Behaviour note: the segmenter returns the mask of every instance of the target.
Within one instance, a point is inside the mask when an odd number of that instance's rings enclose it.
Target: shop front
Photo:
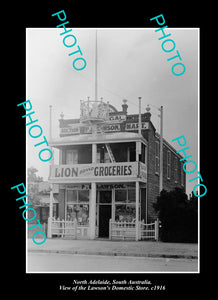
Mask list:
[[[101,186],[101,185],[98,186],[97,195],[96,219],[97,237],[108,238],[109,236],[109,224],[110,218],[112,221],[123,222],[135,222],[136,218],[136,199],[134,183],[126,183],[118,185],[114,184],[114,187],[111,189],[105,185]],[[139,206],[139,212],[140,210],[140,204]]]
[[[85,238],[90,239],[110,237],[110,226],[111,222],[129,223],[135,225],[135,239],[138,240],[138,224],[143,218],[145,221],[147,213],[146,205],[147,163],[147,142],[140,134],[127,132],[129,133],[98,134],[73,136],[69,138],[62,138],[53,142],[52,146],[60,150],[59,160],[60,164],[50,164],[50,172],[49,181],[51,185],[50,204],[50,218],[48,237],[51,237],[57,234],[63,236],[69,235],[73,238]],[[56,221],[51,214],[52,210],[53,196],[53,186],[57,184],[59,187],[59,217]]]
[[[136,223],[136,185],[134,182],[114,183],[116,182],[111,183],[99,183],[96,185],[95,214],[95,238],[109,238],[110,224],[110,220],[117,222]],[[75,231],[69,231],[69,227],[76,224],[77,238],[90,238],[90,219],[92,218],[91,207],[93,202],[91,188],[91,184],[60,184],[61,195],[64,198],[59,201],[60,212],[58,220],[54,220],[54,224],[56,221],[56,227],[54,226],[55,230],[50,234],[57,235],[57,227],[59,228],[59,232],[61,236],[71,235],[75,234]],[[146,211],[146,185],[142,183],[140,185],[139,195],[138,214],[139,220],[145,219]],[[63,232],[63,228],[65,228],[65,232]]]

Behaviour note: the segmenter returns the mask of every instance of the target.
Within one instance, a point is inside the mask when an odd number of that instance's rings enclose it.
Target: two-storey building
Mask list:
[[[59,220],[63,220],[66,227],[67,221],[76,221],[77,229],[81,230],[80,236],[92,239],[109,236],[109,220],[120,222],[135,223],[138,228],[138,223],[143,219],[146,223],[154,221],[157,217],[152,205],[159,195],[160,157],[160,140],[159,135],[151,121],[151,116],[149,109],[141,114],[141,122],[138,114],[128,114],[127,100],[123,100],[122,110],[118,111],[115,107],[108,103],[89,101],[81,101],[81,108],[80,119],[64,119],[63,113],[59,121],[60,137],[50,141],[49,145],[59,150],[59,165],[50,165],[50,173],[49,180],[52,186],[58,185],[59,193],[56,197],[59,202]],[[181,157],[171,145],[164,140],[163,145],[163,189],[170,190],[176,187],[185,188],[185,174],[182,167]],[[52,212],[52,189],[51,191],[50,212]],[[54,233],[51,228],[49,234],[50,238]],[[136,241],[140,238],[136,230]]]

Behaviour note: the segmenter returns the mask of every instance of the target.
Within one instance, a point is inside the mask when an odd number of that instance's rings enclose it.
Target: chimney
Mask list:
[[[146,121],[150,121],[151,113],[150,112],[150,108],[148,104],[146,108],[146,113],[144,114],[146,119]]]
[[[122,106],[123,112],[127,113],[127,109],[128,107],[126,98],[125,100],[124,98]]]

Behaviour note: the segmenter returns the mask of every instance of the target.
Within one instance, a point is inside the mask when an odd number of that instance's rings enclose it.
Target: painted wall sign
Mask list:
[[[88,178],[93,177],[105,177],[122,176],[133,177],[137,176],[137,170],[138,170],[136,162],[128,162],[126,163],[115,163],[101,164],[73,165],[55,165],[51,166],[51,177],[59,178],[71,178],[75,177],[79,178],[88,177]]]
[[[60,134],[63,135],[67,135],[86,134],[90,134],[92,133],[92,129],[91,126],[86,126],[82,127],[77,125],[78,124],[73,124],[68,127],[60,128]],[[121,130],[120,122],[116,124],[114,121],[114,123],[105,125],[102,126],[102,130],[105,132],[120,132]],[[125,131],[131,131],[138,130],[138,123],[136,122],[134,123],[126,123],[125,127]],[[142,130],[144,129],[148,129],[149,127],[149,123],[147,122],[142,122]],[[127,117],[123,115],[121,115],[119,116],[125,117]]]
[[[101,184],[97,184],[97,189],[100,190],[104,190],[121,189],[126,189],[130,188],[133,189],[135,188],[135,184],[133,183],[107,183]],[[60,188],[62,189],[75,190],[91,190],[91,184],[87,184],[86,183],[82,184],[75,184],[65,185],[60,184]]]
[[[60,134],[69,134],[73,135],[76,134],[80,134],[80,128],[78,127],[63,127],[65,128],[60,128]]]
[[[75,182],[79,180],[86,181],[91,181],[99,179],[103,179],[114,180],[118,180],[122,177],[134,179],[135,180],[140,175],[141,180],[146,182],[146,174],[147,169],[144,167],[139,169],[139,165],[138,162],[124,162],[120,163],[109,163],[87,164],[65,165],[50,165],[50,176],[49,180],[53,181],[57,183],[59,182],[63,182],[63,179],[75,179]],[[141,171],[142,174],[137,174]]]
[[[137,130],[138,128],[138,123],[127,123],[125,127],[125,130],[128,131]],[[148,129],[149,125],[148,127],[149,123],[147,122],[143,122],[142,125],[142,129]]]
[[[117,132],[121,131],[121,129],[120,124],[110,124],[112,125],[107,125],[103,126],[103,131],[106,132]]]
[[[118,122],[117,121],[121,122],[126,121],[126,115],[122,114],[115,114],[117,115],[113,115],[109,116],[109,120],[112,121]]]

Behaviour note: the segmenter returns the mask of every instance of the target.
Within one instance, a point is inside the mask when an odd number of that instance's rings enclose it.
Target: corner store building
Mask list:
[[[146,223],[153,222],[157,217],[153,208],[153,204],[159,195],[160,145],[160,137],[151,121],[151,115],[148,108],[141,116],[141,123],[138,114],[128,114],[128,106],[125,100],[120,111],[111,105],[98,101],[91,101],[81,102],[80,119],[64,119],[62,114],[59,121],[60,135],[58,139],[50,141],[49,146],[59,149],[59,165],[50,165],[50,175],[49,180],[53,188],[58,186],[59,194],[55,197],[59,200],[58,211],[59,219],[71,222],[76,222],[82,238],[109,237],[110,226],[109,225],[110,219],[114,222],[123,222],[134,223],[138,229],[138,224],[142,219]],[[185,188],[185,174],[182,166],[181,157],[171,145],[164,140],[163,145],[163,189],[171,190],[177,187]],[[51,190],[50,212],[53,211],[53,194]],[[136,240],[140,239],[136,229]],[[139,127],[141,127],[141,133],[139,133]],[[51,229],[49,236],[53,234]]]

